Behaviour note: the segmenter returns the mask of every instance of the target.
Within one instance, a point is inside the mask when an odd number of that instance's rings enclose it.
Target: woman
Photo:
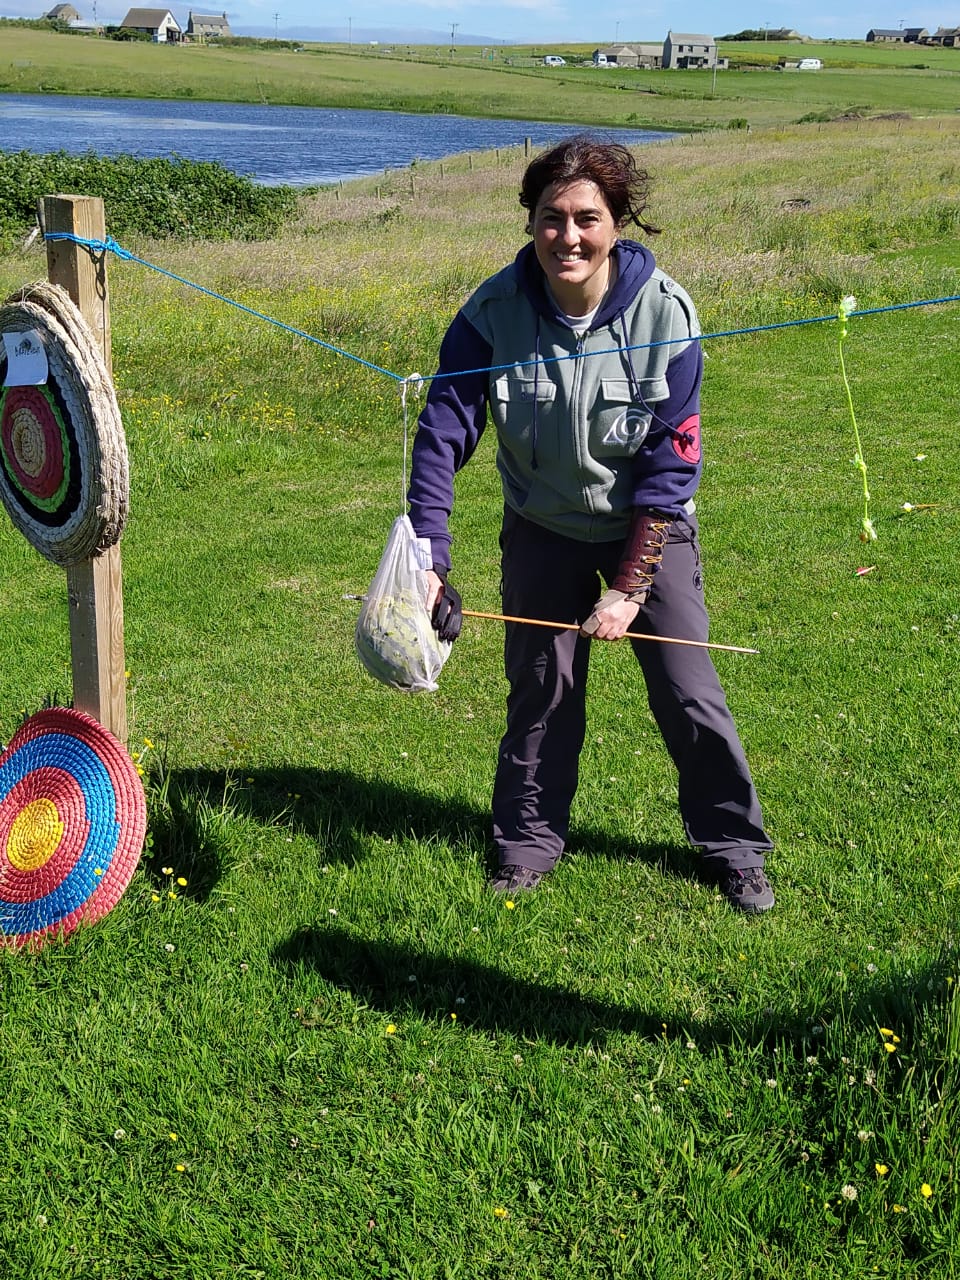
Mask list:
[[[688,294],[656,267],[649,249],[619,235],[631,220],[649,234],[657,230],[643,221],[650,181],[626,148],[578,135],[534,159],[525,171],[520,198],[533,239],[508,266],[483,283],[456,316],[441,345],[439,366],[416,434],[409,499],[414,530],[432,543],[428,604],[439,635],[452,640],[460,630],[461,600],[449,582],[453,476],[471,457],[490,414],[496,426],[504,505],[501,539],[504,614],[581,624],[579,632],[506,623],[507,727],[500,746],[493,796],[493,826],[500,864],[490,883],[498,893],[534,889],[563,853],[585,731],[585,693],[591,641],[619,639],[627,630],[705,640],[708,633],[693,499],[701,473],[699,398],[702,364],[697,315]],[[679,774],[679,806],[688,839],[702,850],[705,870],[736,909],[756,913],[774,906],[774,894],[762,866],[770,844],[742,748],[707,650],[632,640],[647,685],[648,702]]]

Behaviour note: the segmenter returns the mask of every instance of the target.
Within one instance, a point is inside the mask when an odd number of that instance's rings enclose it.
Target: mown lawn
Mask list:
[[[0,1169],[0,1269],[6,1278],[417,1277],[952,1277],[957,1256],[956,1149],[960,1016],[956,1002],[958,634],[955,301],[851,319],[844,349],[879,539],[859,541],[862,498],[833,322],[708,340],[704,403],[707,461],[699,505],[715,639],[761,650],[717,658],[777,847],[769,862],[779,904],[765,919],[739,919],[699,878],[676,815],[673,777],[627,651],[598,646],[591,676],[591,718],[569,854],[545,889],[510,906],[484,890],[490,855],[488,799],[504,697],[497,623],[468,623],[433,695],[406,697],[374,684],[358,667],[351,640],[357,605],[400,505],[403,421],[397,382],[130,263],[110,260],[115,372],[132,459],[131,517],[123,544],[131,745],[149,773],[150,836],[142,867],[115,912],[62,947],[0,955],[6,997],[0,1044],[5,1120]],[[938,250],[956,231],[955,126],[777,131],[651,148],[659,258],[696,296],[707,333],[833,314],[847,292],[865,309],[958,295],[960,268]],[[399,375],[430,372],[444,324],[468,290],[521,243],[516,156],[501,164],[418,166],[416,174],[312,196],[283,237],[257,244],[141,241],[126,248]],[[1,528],[0,737],[70,680],[63,580],[8,524]],[[453,574],[468,607],[496,610],[498,501],[492,438],[459,479]],[[37,250],[0,258],[3,295],[45,269]]]

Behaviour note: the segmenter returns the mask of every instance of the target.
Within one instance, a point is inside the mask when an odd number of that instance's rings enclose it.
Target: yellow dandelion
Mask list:
[[[149,738],[144,738],[144,744],[146,748],[151,750],[154,749],[154,745]]]
[[[187,886],[188,882],[186,878],[181,876],[182,877],[178,877],[176,882],[179,886],[183,887]]]
[[[886,1051],[891,1054],[897,1051],[896,1045],[893,1042],[885,1041],[883,1046]]]
[[[889,1167],[885,1164],[877,1162],[875,1165],[875,1169],[878,1176],[881,1177],[885,1176],[889,1171]]]
[[[921,1187],[921,1194],[925,1199],[929,1199],[933,1194],[933,1190],[929,1183],[924,1183]]]
[[[182,1173],[186,1171],[186,1165],[179,1163],[175,1165],[175,1170]]]
[[[496,1206],[493,1211],[495,1217],[501,1220],[506,1219],[509,1215],[508,1210],[501,1206]]]
[[[893,1030],[885,1027],[880,1027],[879,1032],[882,1036],[887,1037],[892,1037],[894,1034]]]
[[[151,894],[151,899],[155,904],[161,900],[159,895],[156,893]]]
[[[173,874],[173,868],[169,866],[165,866],[161,869],[163,874],[168,876]]]
[[[449,1016],[451,1021],[456,1021],[457,1019],[457,1015],[455,1012],[451,1012]]]
[[[395,1025],[391,1023],[386,1026],[385,1033],[386,1035],[391,1036],[395,1034],[397,1029]]]
[[[174,890],[170,890],[168,893],[168,897],[175,900],[178,896]]]
[[[892,1211],[895,1213],[902,1213],[906,1212],[905,1207],[895,1202],[892,1207]]]
[[[178,1139],[178,1134],[172,1131],[168,1133],[168,1139],[172,1142],[176,1142]]]
[[[515,909],[516,903],[512,900],[506,900],[504,904],[507,910],[511,910]]]

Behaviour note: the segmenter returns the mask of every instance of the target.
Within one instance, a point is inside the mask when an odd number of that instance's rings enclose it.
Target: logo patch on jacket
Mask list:
[[[699,415],[692,415],[679,425],[672,440],[674,451],[685,462],[695,465],[701,461],[701,428]]]
[[[642,444],[648,433],[651,421],[651,413],[632,407],[618,415],[603,437],[603,444],[636,447]]]

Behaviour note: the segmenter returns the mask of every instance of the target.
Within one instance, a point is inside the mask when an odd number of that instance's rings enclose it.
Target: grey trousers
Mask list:
[[[507,727],[500,745],[493,794],[493,832],[501,865],[515,864],[547,872],[562,855],[578,780],[579,758],[586,731],[585,691],[592,643],[577,632],[506,623],[505,670],[508,682]],[[738,735],[708,650],[631,641],[646,683],[649,706],[677,770],[679,811],[690,843],[701,849],[707,874],[761,866],[772,843],[764,831],[761,810]],[[567,622],[583,622],[616,570],[624,542],[585,543],[557,535],[507,510],[501,534],[502,597],[504,614]],[[653,588],[631,630],[706,641],[708,631],[695,518],[674,521]]]

